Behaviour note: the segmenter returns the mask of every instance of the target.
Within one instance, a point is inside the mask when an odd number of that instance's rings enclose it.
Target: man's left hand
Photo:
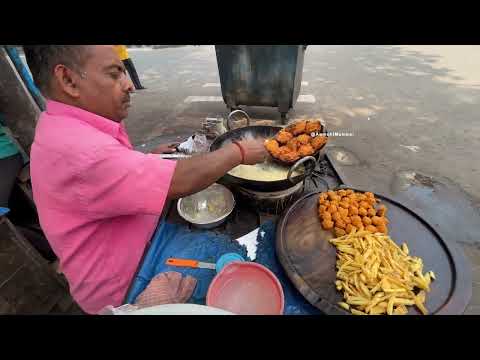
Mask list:
[[[169,154],[177,152],[177,150],[176,148],[181,144],[177,143],[173,143],[169,144],[163,144],[159,145],[151,151],[151,153],[156,154]]]

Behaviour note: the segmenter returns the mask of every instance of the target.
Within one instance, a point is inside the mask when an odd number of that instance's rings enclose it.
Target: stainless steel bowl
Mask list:
[[[235,200],[233,194],[229,189],[222,185],[215,183],[203,191],[202,191],[184,198],[179,199],[177,203],[177,210],[180,216],[187,221],[197,227],[205,229],[213,228],[223,223],[232,212],[235,206]]]

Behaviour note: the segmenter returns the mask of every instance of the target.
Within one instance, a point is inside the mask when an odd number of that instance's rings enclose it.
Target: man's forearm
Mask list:
[[[241,163],[242,156],[239,150],[235,145],[231,144],[224,147],[214,152],[202,155],[191,157],[193,158],[178,161],[176,167],[169,191],[168,196],[169,199],[177,199],[200,191],[206,188],[215,182],[230,170]]]

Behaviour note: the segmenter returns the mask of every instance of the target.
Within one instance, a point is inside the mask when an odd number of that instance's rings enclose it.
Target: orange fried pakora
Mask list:
[[[273,139],[268,139],[270,140],[266,140],[265,145],[266,149],[274,156],[278,153],[279,147],[280,147],[278,142],[277,141]]]
[[[276,136],[276,140],[281,144],[285,144],[293,138],[293,135],[289,132],[284,130],[280,130],[277,134]]]
[[[327,141],[328,138],[325,136],[316,136],[311,140],[311,144],[315,151],[316,151],[322,147]]]
[[[299,142],[297,138],[291,138],[293,139],[289,140],[286,146],[291,150],[297,152],[297,151],[301,144]]]
[[[320,122],[321,121],[308,121],[306,125],[306,133],[308,133],[317,132],[321,130],[322,126]]]
[[[300,157],[298,153],[290,150],[287,146],[282,146],[279,148],[278,157],[279,159],[285,162],[292,162],[297,161]]]
[[[307,121],[305,120],[301,120],[303,121],[299,121],[292,125],[291,131],[294,136],[301,135],[299,134],[305,133]]]
[[[306,134],[302,134],[297,137],[296,136],[297,141],[303,145],[306,145],[311,143],[309,142],[313,139],[312,138],[310,135]]]
[[[385,205],[381,205],[376,208],[375,205],[378,201],[373,193],[369,192],[362,193],[358,193],[351,190],[341,190],[335,191],[330,190],[319,195],[319,215],[322,226],[325,230],[333,230],[334,235],[338,237],[356,231],[361,231],[365,230],[373,233],[378,232],[388,234],[388,226],[389,221],[385,216],[387,209]]]
[[[312,155],[314,152],[314,150],[312,146],[308,144],[306,145],[302,145],[298,150],[298,154],[302,157]]]

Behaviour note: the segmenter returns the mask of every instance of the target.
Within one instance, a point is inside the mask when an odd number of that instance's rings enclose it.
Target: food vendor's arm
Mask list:
[[[242,155],[238,146],[234,144],[229,144],[213,152],[178,161],[175,170],[168,194],[168,199],[177,199],[200,191],[206,188],[215,182],[229,171],[242,163]],[[264,161],[267,155],[263,140],[244,140],[239,143],[244,150],[244,164],[252,165]]]

